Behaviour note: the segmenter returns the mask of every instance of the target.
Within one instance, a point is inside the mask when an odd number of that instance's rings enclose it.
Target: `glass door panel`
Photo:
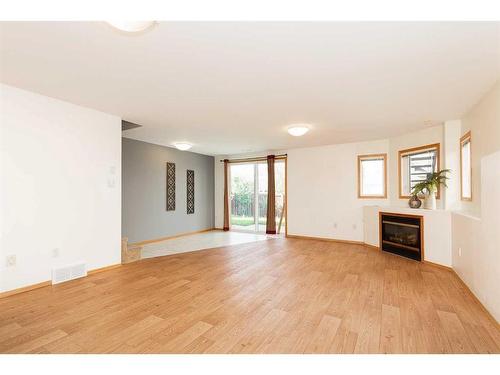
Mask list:
[[[266,232],[267,212],[267,204],[268,186],[268,182],[267,163],[257,163],[258,184],[257,188],[258,196],[257,195],[258,203],[257,211],[258,217],[258,222],[257,231],[262,232]]]
[[[230,200],[230,221],[232,229],[238,230],[255,231],[255,212],[255,164],[232,164],[230,167],[231,187]]]
[[[277,233],[284,233],[285,229],[286,214],[284,206],[285,204],[285,161],[275,161],[275,199],[276,209],[275,207],[276,219]],[[281,221],[281,228],[280,225],[280,219]]]

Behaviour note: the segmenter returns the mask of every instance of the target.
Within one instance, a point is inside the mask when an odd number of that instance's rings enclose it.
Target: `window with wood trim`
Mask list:
[[[460,172],[461,194],[461,199],[468,201],[472,200],[472,179],[471,156],[471,135],[470,131],[460,138]]]
[[[369,198],[367,199],[387,198],[387,154],[373,154],[369,155],[358,155],[358,198]]]
[[[440,167],[440,143],[428,145],[399,151],[398,156],[399,198],[409,198],[415,185],[427,178],[428,174],[439,171]],[[440,197],[440,189],[438,189],[437,196],[438,200]]]

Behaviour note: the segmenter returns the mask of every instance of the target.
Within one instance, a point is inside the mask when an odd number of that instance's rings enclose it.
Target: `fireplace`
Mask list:
[[[423,259],[423,216],[379,212],[380,230],[380,248],[381,250],[419,261]]]

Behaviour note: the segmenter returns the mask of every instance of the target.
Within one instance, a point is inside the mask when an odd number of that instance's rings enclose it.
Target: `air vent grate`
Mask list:
[[[86,267],[85,263],[82,263],[69,266],[58,268],[52,270],[52,283],[55,284],[83,277],[87,275]]]

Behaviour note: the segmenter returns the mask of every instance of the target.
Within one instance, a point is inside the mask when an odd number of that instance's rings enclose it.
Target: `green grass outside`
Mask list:
[[[235,216],[231,216],[231,223],[232,225],[245,226],[255,225],[254,219],[253,217]],[[259,218],[259,224],[265,225],[266,223],[266,218]]]

